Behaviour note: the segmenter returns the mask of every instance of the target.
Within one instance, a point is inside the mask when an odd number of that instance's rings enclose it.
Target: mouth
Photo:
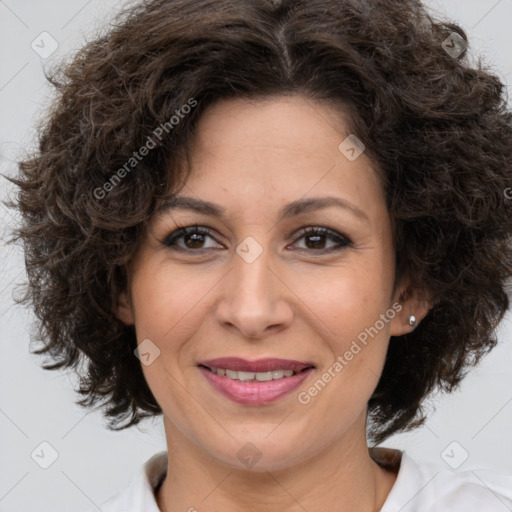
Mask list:
[[[246,382],[255,381],[262,382],[281,379],[291,377],[315,367],[311,366],[299,371],[289,370],[278,370],[263,372],[259,372],[237,371],[226,368],[222,368],[208,367],[200,364],[199,366],[215,374],[235,380]]]
[[[246,382],[251,381],[263,382],[288,378],[315,367],[312,363],[293,360],[270,358],[254,361],[250,361],[240,358],[232,358],[220,358],[202,362],[198,366],[204,368],[212,373],[232,379]]]
[[[249,361],[239,358],[220,358],[202,362],[197,365],[212,387],[222,395],[238,403],[248,405],[261,405],[273,402],[294,390],[314,371],[316,367],[312,363],[281,359],[264,359],[256,361]]]

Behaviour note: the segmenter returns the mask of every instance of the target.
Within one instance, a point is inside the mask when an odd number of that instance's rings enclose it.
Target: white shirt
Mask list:
[[[512,512],[512,475],[490,470],[475,470],[455,471],[443,466],[429,463],[419,464],[402,451],[378,448],[380,452],[376,458],[372,453],[372,457],[384,465],[389,464],[392,460],[400,465],[397,478],[380,512]],[[163,451],[154,455],[142,466],[128,487],[113,496],[101,505],[102,512],[160,512],[155,499],[154,490],[165,477],[168,463],[167,452]]]

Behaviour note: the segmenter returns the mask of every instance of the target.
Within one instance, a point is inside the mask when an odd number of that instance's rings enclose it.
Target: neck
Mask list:
[[[169,457],[168,472],[156,496],[158,507],[163,512],[193,511],[207,510],[211,512],[237,512],[244,509],[272,512],[297,512],[321,510],[347,510],[361,512],[376,512],[382,507],[396,479],[397,469],[387,470],[377,464],[370,455],[365,436],[345,436],[307,460],[284,469],[272,470],[236,469],[212,457],[187,438],[166,419],[166,433]]]

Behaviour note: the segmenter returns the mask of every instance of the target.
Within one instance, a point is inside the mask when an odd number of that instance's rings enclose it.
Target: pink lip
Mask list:
[[[267,359],[251,362],[238,358],[224,358],[205,361],[199,369],[215,390],[235,402],[246,405],[261,405],[273,402],[296,389],[314,370],[313,368],[304,369],[312,364],[280,359]],[[290,377],[269,381],[238,381],[214,373],[203,366],[218,368],[227,368],[237,371],[252,371],[257,372],[290,369],[301,372]]]
[[[225,368],[237,371],[260,372],[279,370],[291,370],[299,372],[310,366],[315,366],[310,362],[300,362],[295,360],[291,360],[275,358],[266,358],[254,361],[250,361],[239,357],[223,357],[200,362],[199,364],[211,368]]]

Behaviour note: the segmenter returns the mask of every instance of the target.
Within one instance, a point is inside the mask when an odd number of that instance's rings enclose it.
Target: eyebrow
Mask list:
[[[334,197],[317,197],[297,200],[290,203],[281,208],[278,214],[278,221],[288,218],[313,211],[334,206],[340,207],[350,212],[357,217],[369,221],[368,214],[345,199]],[[226,219],[226,211],[220,206],[211,202],[187,196],[174,196],[164,201],[164,202],[158,210],[159,215],[173,209],[181,209],[193,211],[197,213],[215,217],[224,220]]]

